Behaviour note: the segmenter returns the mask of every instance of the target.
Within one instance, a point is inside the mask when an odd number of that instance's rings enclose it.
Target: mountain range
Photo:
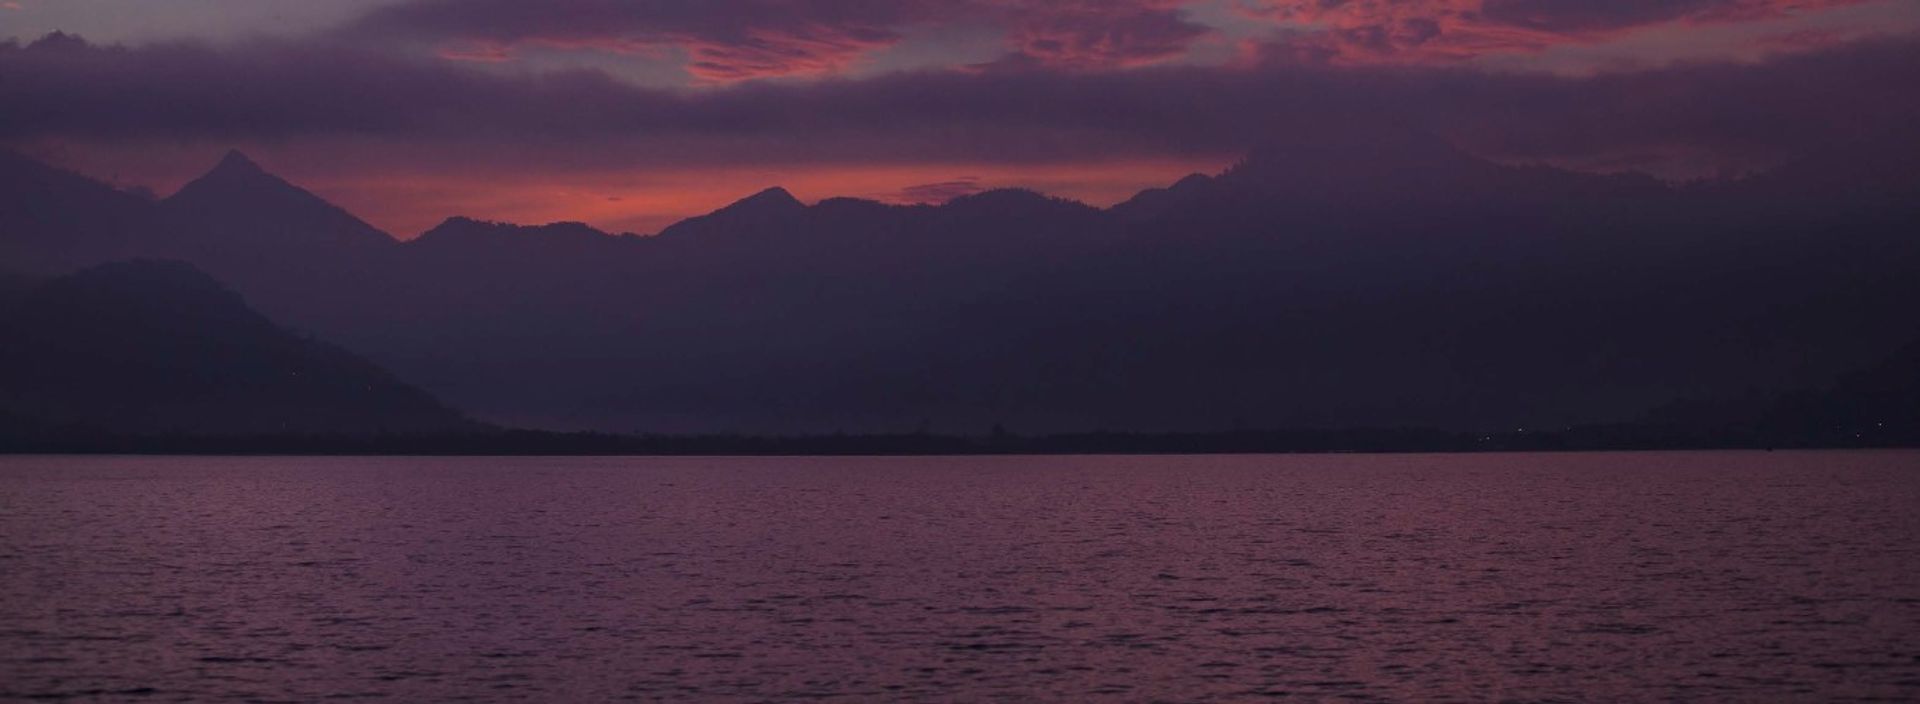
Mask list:
[[[1426,133],[1382,130],[1335,139],[1269,143],[1218,175],[1194,175],[1105,209],[1018,189],[986,191],[937,205],[900,206],[840,197],[807,204],[776,187],[648,236],[609,234],[575,222],[526,226],[455,217],[410,240],[398,240],[235,153],[167,199],[152,200],[15,155],[0,156],[0,268],[27,280],[136,256],[185,260],[230,287],[271,320],[347,349],[483,421],[534,428],[664,432],[978,431],[996,424],[1031,432],[1419,425],[1463,430],[1555,427],[1632,418],[1679,398],[1726,398],[1819,387],[1886,358],[1920,335],[1910,304],[1920,298],[1920,183],[1912,140],[1861,139],[1744,179],[1677,185],[1634,174],[1597,174],[1485,161]]]

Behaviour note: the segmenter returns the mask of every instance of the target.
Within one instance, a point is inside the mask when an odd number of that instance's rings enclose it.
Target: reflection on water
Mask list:
[[[314,700],[333,695],[433,700],[776,699],[1236,699],[1259,695],[1362,699],[1831,700],[1920,696],[1920,453],[1882,452],[1387,456],[890,458],[0,458],[0,697]]]

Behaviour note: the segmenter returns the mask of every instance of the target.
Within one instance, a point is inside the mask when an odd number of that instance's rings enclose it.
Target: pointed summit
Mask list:
[[[221,189],[245,189],[298,190],[298,188],[269,172],[245,154],[235,149],[229,149],[212,168],[183,187],[180,192],[216,186]]]
[[[785,189],[778,186],[766,189],[707,214],[686,219],[661,231],[657,236],[672,237],[696,236],[701,233],[729,233],[760,232],[786,227],[795,218],[806,212],[807,206]]]
[[[325,200],[269,172],[241,152],[230,149],[213,168],[161,202],[163,208],[182,236],[211,247],[245,244],[272,247],[299,245],[326,247],[392,244],[392,238]]]
[[[804,209],[805,205],[783,187],[775,186],[761,191],[753,195],[735,202],[717,212],[739,211],[762,212],[783,212]]]
[[[269,192],[281,195],[304,191],[272,174],[238,150],[228,150],[214,167],[182,187],[169,200],[210,196],[229,199],[242,199],[259,197]]]
[[[210,171],[208,175],[217,174],[244,175],[251,176],[268,174],[261,166],[244,154],[236,149],[229,149],[214,168]]]
[[[77,35],[55,30],[26,45],[25,50],[39,52],[67,52],[84,51],[92,46],[82,37]]]

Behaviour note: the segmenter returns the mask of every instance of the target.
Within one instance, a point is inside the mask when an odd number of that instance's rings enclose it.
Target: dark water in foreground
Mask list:
[[[406,701],[663,699],[1209,700],[1280,696],[1353,699],[1813,701],[1920,698],[1920,452],[1389,456],[688,459],[648,458],[0,458],[0,697],[222,701],[366,697]]]

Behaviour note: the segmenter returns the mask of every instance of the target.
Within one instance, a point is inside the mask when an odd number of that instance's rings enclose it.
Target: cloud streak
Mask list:
[[[976,194],[985,190],[977,177],[961,177],[950,180],[912,185],[881,197],[882,201],[900,204],[940,204],[959,197]]]
[[[1291,30],[1281,39],[1260,48],[1267,58],[1347,64],[1427,64],[1465,61],[1488,55],[1537,53],[1560,46],[1597,44],[1658,27],[1693,27],[1760,22],[1866,3],[1871,0],[1622,0],[1611,2],[1572,0],[1250,0],[1241,6],[1248,16],[1275,22]]]
[[[1048,67],[1096,70],[1144,65],[1178,57],[1211,30],[1184,18],[1184,0],[748,0],[721,3],[660,0],[552,0],[538,4],[512,0],[414,0],[375,10],[339,31],[342,37],[435,44],[442,55],[461,59],[510,60],[520,48],[570,48],[618,54],[680,54],[685,72],[711,84],[780,77],[817,77],[841,74],[880,51],[899,45],[909,32],[982,24],[1004,35],[1008,51],[1005,62]]]
[[[593,70],[504,75],[445,62],[320,43],[259,43],[216,48],[195,43],[101,48],[61,35],[23,46],[0,45],[0,140],[205,140],[355,138],[492,148],[522,156],[533,145],[556,155],[679,163],[883,161],[1016,162],[1087,158],[1098,155],[1185,155],[1235,152],[1264,141],[1360,121],[1395,122],[1432,130],[1494,155],[1535,159],[1676,148],[1745,159],[1780,155],[1865,130],[1892,129],[1920,118],[1909,79],[1920,74],[1920,41],[1904,39],[1854,43],[1758,64],[1701,65],[1586,77],[1494,74],[1459,68],[1332,68],[1276,64],[1251,68],[1170,66],[1121,72],[1027,71],[936,71],[798,84],[746,84],[718,91],[679,91],[637,87]]]
[[[1213,30],[1184,17],[1180,0],[1135,0],[1131,2],[1080,2],[1032,3],[1010,14],[1010,42],[1015,47],[1012,59],[1057,68],[1088,70],[1136,67],[1163,62],[1184,55],[1195,42],[1211,34]]]

